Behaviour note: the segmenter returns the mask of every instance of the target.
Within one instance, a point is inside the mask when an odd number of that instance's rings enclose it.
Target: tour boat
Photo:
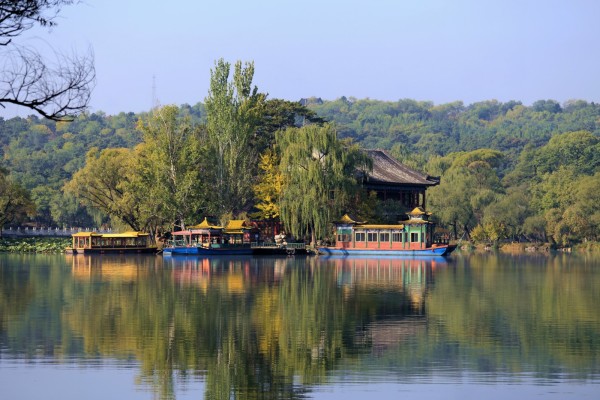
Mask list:
[[[211,225],[206,218],[200,225],[192,226],[185,230],[177,231],[171,233],[172,238],[163,249],[163,254],[168,255],[249,255],[253,253],[251,243],[253,235],[258,235],[256,229],[247,225],[244,220],[231,220],[226,227]]]
[[[433,233],[435,224],[429,220],[430,213],[425,212],[420,206],[407,213],[409,219],[397,224],[368,224],[364,222],[359,222],[354,220],[346,214],[340,221],[336,222],[336,245],[329,247],[318,247],[319,254],[327,255],[352,256],[387,256],[410,257],[433,257],[449,255],[457,247],[446,243],[434,243]]]
[[[149,233],[136,232],[114,233],[103,234],[95,232],[79,232],[72,235],[72,247],[66,248],[65,252],[71,254],[109,253],[153,253],[157,251],[157,247],[152,242]]]

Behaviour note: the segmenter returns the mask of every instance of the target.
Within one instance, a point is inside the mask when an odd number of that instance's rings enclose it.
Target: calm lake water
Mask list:
[[[274,257],[246,257],[214,258],[135,256],[58,256],[0,254],[0,399],[196,399],[267,398],[361,399],[365,397],[439,399],[504,399],[508,398],[599,399],[600,387],[600,257],[572,255],[534,256],[454,255],[447,260]]]

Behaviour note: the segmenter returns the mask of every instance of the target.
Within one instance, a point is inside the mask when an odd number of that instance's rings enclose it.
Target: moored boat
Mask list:
[[[433,233],[435,224],[429,220],[430,213],[425,212],[420,206],[407,213],[409,219],[397,224],[368,224],[364,222],[359,222],[346,215],[339,221],[335,223],[336,227],[336,246],[324,247],[318,247],[319,254],[346,256],[387,256],[410,257],[428,257],[447,256],[457,247],[446,243],[434,243]]]
[[[206,218],[201,224],[192,226],[185,230],[172,232],[171,234],[172,238],[163,249],[163,254],[168,255],[250,255],[253,253],[251,245],[252,235],[258,234],[254,228],[246,224],[244,220],[231,220],[226,227],[219,226],[210,224]]]
[[[65,253],[74,254],[111,253],[153,253],[157,251],[157,247],[152,242],[149,234],[141,232],[133,232],[102,234],[95,232],[79,232],[72,235],[72,246],[65,249]]]

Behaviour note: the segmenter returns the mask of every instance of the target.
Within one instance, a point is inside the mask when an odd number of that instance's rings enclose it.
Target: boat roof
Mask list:
[[[403,224],[361,224],[355,226],[355,229],[397,229],[401,230],[405,227],[404,226]]]
[[[253,229],[249,226],[248,226],[245,220],[230,220],[224,230],[224,233],[231,234],[243,234],[245,230],[246,231]]]
[[[335,222],[337,224],[363,224],[367,222],[365,221],[358,221],[356,220],[348,214],[343,214],[345,215],[341,217],[340,220]]]
[[[195,225],[189,227],[189,229],[222,229],[222,227],[217,225],[213,225],[208,222],[207,217],[205,217],[203,221],[199,224]]]
[[[413,216],[420,216],[425,215],[429,216],[433,214],[429,212],[427,212],[421,207],[415,207],[411,212],[407,213],[408,215]]]
[[[131,231],[129,232],[119,233],[103,234],[100,236],[107,238],[133,238],[149,236],[149,233]]]
[[[88,231],[84,232],[78,232],[71,235],[74,237],[81,237],[102,236],[102,234],[92,231]]]
[[[193,233],[189,230],[184,230],[182,231],[176,231],[170,233],[173,235],[190,235]]]
[[[148,233],[132,231],[128,232],[120,233],[106,233],[102,234],[94,231],[88,231],[84,232],[78,232],[71,235],[74,237],[93,237],[116,238],[135,238],[145,236],[149,236]]]

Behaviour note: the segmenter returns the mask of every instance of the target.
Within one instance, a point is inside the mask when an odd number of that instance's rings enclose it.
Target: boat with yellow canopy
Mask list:
[[[106,253],[153,253],[157,251],[157,246],[152,243],[151,237],[148,233],[138,232],[110,233],[99,233],[93,232],[79,232],[72,235],[72,246],[66,249],[66,253],[75,254]]]

